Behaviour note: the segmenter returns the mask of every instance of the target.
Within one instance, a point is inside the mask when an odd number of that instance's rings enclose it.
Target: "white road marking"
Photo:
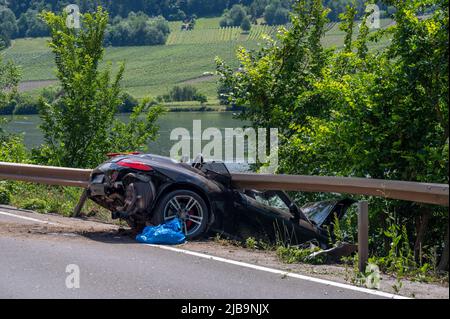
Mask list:
[[[247,263],[214,256],[196,252],[177,248],[169,246],[159,245],[146,244],[147,246],[154,247],[167,250],[190,255],[211,260],[222,262],[235,265],[253,269],[272,273],[303,280],[341,288],[365,293],[392,299],[410,299],[410,298],[402,296],[375,290],[350,285],[317,278],[307,276],[275,269],[251,264]]]
[[[222,262],[239,266],[262,271],[278,274],[286,277],[290,277],[308,281],[341,288],[365,293],[379,296],[394,299],[409,299],[411,298],[375,290],[350,285],[331,281],[307,276],[271,268],[251,264],[215,256],[205,254],[173,247],[169,246],[146,244],[148,246],[167,250],[190,255],[211,260]],[[50,225],[58,225],[55,223],[51,222],[14,214],[2,211],[0,211],[0,215],[3,215]]]
[[[31,221],[41,223],[52,225],[59,225],[57,224],[52,222],[46,221],[41,220],[33,218],[14,214],[1,211],[0,210],[0,214],[3,215],[4,215],[17,218]]]

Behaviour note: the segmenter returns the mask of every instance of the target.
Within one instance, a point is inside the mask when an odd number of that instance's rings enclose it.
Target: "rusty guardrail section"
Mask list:
[[[232,174],[232,181],[238,187],[243,188],[298,191],[315,192],[331,192],[377,196],[387,198],[449,206],[449,184],[437,184],[384,180],[361,178],[289,175],[256,174],[246,173]],[[64,186],[87,187],[91,170],[87,169],[79,169],[0,162],[0,179],[14,180]]]

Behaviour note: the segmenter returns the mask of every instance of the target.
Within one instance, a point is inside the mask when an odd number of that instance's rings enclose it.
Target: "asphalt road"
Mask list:
[[[53,234],[42,236],[28,235],[17,236],[3,231],[0,235],[0,298],[223,298],[242,299],[285,298],[380,298],[380,296],[282,275],[242,266],[135,243],[131,240],[116,239],[112,237],[87,238],[79,235]],[[65,279],[74,272],[66,272],[68,265],[77,265],[79,269],[79,288],[67,288]],[[0,215],[0,223],[10,222],[15,217]],[[35,223],[31,220],[21,220],[22,223]]]

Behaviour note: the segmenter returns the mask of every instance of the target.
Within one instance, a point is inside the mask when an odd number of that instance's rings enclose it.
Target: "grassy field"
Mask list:
[[[207,19],[198,19],[195,26],[194,30],[186,31],[181,31],[181,22],[171,22],[171,33],[167,41],[166,45],[185,44],[219,43],[226,41],[262,41],[264,35],[273,36],[278,30],[279,26],[253,25],[249,33],[243,33],[240,27],[235,27],[219,28],[219,22],[220,18],[209,18]]]
[[[211,44],[207,43],[201,44],[192,44],[157,46],[123,47],[106,48],[105,61],[112,63],[113,67],[124,60],[126,67],[123,84],[124,88],[131,94],[139,98],[149,95],[155,96],[166,93],[175,85],[179,85],[202,76],[204,72],[215,72],[214,57],[219,56],[237,66],[235,58],[235,52],[238,46],[242,45],[254,49],[257,45],[255,41],[240,42],[236,41]],[[47,39],[43,38],[35,39],[18,39],[13,42],[13,47],[4,52],[5,59],[12,59],[22,67],[22,81],[41,80],[47,80],[56,79],[54,62],[52,54],[46,47]],[[192,83],[211,99],[216,97],[215,80],[207,82]]]
[[[181,22],[170,22],[172,32],[166,45],[158,46],[123,47],[110,47],[106,49],[105,62],[112,63],[113,69],[119,62],[125,62],[126,70],[123,83],[124,89],[137,98],[160,95],[166,93],[175,85],[182,85],[189,84],[196,87],[208,97],[208,103],[213,106],[217,104],[216,79],[210,76],[205,82],[202,78],[204,72],[215,72],[214,58],[219,56],[230,63],[233,67],[238,67],[235,55],[236,50],[240,45],[250,49],[256,49],[263,41],[263,34],[274,35],[277,31],[277,27],[259,25],[253,27],[249,34],[242,34],[240,28],[219,28],[219,18],[203,18],[198,19],[194,31],[180,31]],[[15,39],[12,46],[1,53],[7,59],[12,59],[22,67],[22,81],[40,81],[56,79],[54,59],[48,47],[46,38]],[[327,33],[323,41],[325,46],[342,47],[344,35],[337,24],[329,24]],[[390,25],[391,20],[382,20],[382,26]],[[381,46],[385,45],[385,41],[376,45]],[[31,93],[37,94],[39,89]]]

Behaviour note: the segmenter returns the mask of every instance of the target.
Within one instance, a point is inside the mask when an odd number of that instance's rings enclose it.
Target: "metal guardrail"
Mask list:
[[[257,189],[317,192],[346,193],[351,194],[368,195],[392,199],[396,199],[424,203],[435,204],[445,206],[449,206],[449,184],[439,184],[412,182],[363,178],[336,177],[320,176],[292,175],[252,174],[233,174],[232,179],[234,183],[240,187]]]
[[[373,179],[340,177],[314,176],[258,174],[239,173],[241,174],[232,174],[232,183],[239,188],[247,188],[263,190],[281,190],[317,192],[346,193],[350,194],[367,195],[424,203],[435,204],[443,206],[449,206],[449,185]],[[89,183],[89,178],[92,170],[55,167],[0,162],[0,179],[4,179],[64,186],[72,186],[86,188]],[[358,206],[358,242],[359,270],[363,272],[367,263],[369,250],[368,241],[368,201],[359,201]],[[79,214],[83,205],[87,198],[87,193],[85,189],[74,212],[74,216]]]
[[[47,184],[51,185],[68,186],[79,187],[84,188],[88,186],[90,174],[92,170],[86,169],[78,169],[59,167],[45,166],[0,162],[0,179],[12,180]]]
[[[326,192],[378,196],[378,197],[449,206],[449,185],[374,179],[338,177],[291,175],[253,174],[247,173],[232,174],[232,180],[236,187],[264,190],[281,190],[315,192]],[[21,164],[0,162],[0,179],[5,179],[64,186],[87,187],[91,170]]]

